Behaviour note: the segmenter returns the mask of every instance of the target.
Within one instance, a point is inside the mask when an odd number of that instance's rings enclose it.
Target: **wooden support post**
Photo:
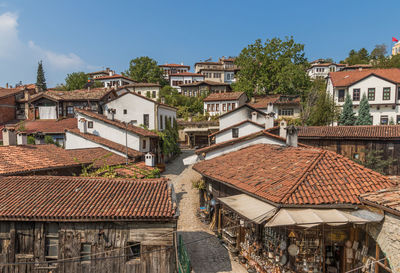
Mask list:
[[[379,259],[380,251],[378,243],[376,243],[376,249],[375,258],[377,262]],[[379,265],[376,261],[375,266],[375,273],[379,273]]]

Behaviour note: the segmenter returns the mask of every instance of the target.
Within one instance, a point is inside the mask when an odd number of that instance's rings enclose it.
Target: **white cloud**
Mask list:
[[[95,67],[88,64],[74,53],[61,53],[50,50],[36,44],[34,41],[24,42],[18,37],[18,14],[11,12],[0,13],[0,75],[3,75],[2,80],[9,82],[16,82],[20,80],[25,82],[34,80],[36,75],[36,68],[38,60],[43,60],[49,84],[59,83],[64,79],[66,74],[75,71],[84,71]],[[5,82],[0,83],[2,86]],[[6,80],[4,77],[8,77]]]

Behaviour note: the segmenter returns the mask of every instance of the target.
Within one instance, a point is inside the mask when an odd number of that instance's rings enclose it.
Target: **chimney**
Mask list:
[[[296,147],[298,147],[298,129],[293,125],[291,125],[287,127],[287,135],[286,142],[287,146]]]
[[[254,122],[257,122],[257,112],[253,111],[251,114],[252,119],[250,119]]]
[[[162,97],[161,99],[161,103],[165,104],[165,97]]]
[[[265,118],[265,129],[268,129],[273,127],[274,125],[274,119],[275,113],[271,112],[267,114]]]
[[[116,112],[116,109],[113,109],[111,108],[107,110],[109,114],[109,117],[108,118],[114,121],[114,117]]]
[[[281,122],[280,120],[279,136],[286,139],[287,132],[286,130],[287,126],[287,122],[284,120],[282,120]]]
[[[17,145],[27,145],[27,134],[24,132],[19,132],[17,135]]]
[[[9,83],[6,83],[6,87],[7,89],[9,85],[7,84]]]
[[[81,132],[86,134],[87,132],[87,120],[84,118],[80,118],[79,121],[79,129]]]
[[[16,144],[16,137],[15,130],[13,129],[4,127],[2,130],[3,134],[3,146],[17,145]]]

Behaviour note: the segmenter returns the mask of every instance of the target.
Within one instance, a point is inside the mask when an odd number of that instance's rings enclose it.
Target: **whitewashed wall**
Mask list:
[[[158,130],[162,131],[166,128],[165,126],[167,118],[170,118],[171,120],[171,128],[173,125],[173,120],[176,119],[176,111],[166,107],[160,106],[158,108],[158,128],[159,126]],[[161,129],[160,118],[160,116],[163,116],[162,120],[163,122],[163,129]]]
[[[249,122],[240,125],[236,127],[234,127],[239,129],[239,136],[237,137],[243,137],[251,134],[257,132],[261,131],[265,128],[261,128],[261,127]],[[225,131],[215,135],[215,140],[216,144],[233,139],[232,136],[232,129]]]

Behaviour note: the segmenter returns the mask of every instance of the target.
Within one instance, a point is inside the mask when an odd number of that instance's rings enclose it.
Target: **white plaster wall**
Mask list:
[[[159,97],[159,95],[160,87],[154,87],[142,86],[140,87],[127,87],[126,89],[137,93],[147,97],[147,93],[149,90],[150,94],[150,97],[151,99],[156,101]],[[154,99],[152,96],[154,90],[156,92],[156,96]]]
[[[285,145],[285,142],[273,138],[269,138],[265,136],[262,136],[231,145],[207,152],[204,160],[208,160],[228,153],[239,150],[243,148],[251,146],[257,144],[268,144]]]
[[[240,100],[221,101],[205,102],[204,103],[204,111],[205,113],[208,112],[210,116],[221,115],[232,110],[228,110],[227,104],[229,103],[233,103],[235,104],[235,108],[237,108],[243,105],[243,103],[244,105],[246,100],[242,99]],[[219,111],[215,111],[216,107],[215,105],[214,107],[214,111],[207,111],[207,105],[212,105],[210,104],[215,104],[213,105],[219,104]],[[224,112],[223,109],[223,104],[227,105],[226,106],[226,110]]]
[[[138,122],[133,125],[139,126],[144,123],[144,119],[143,115],[148,113],[149,117],[149,129],[151,130],[155,129],[155,110],[156,104],[153,102],[130,93],[111,101],[104,105],[104,114],[110,118],[107,110],[111,108],[112,109],[116,109],[115,119],[126,122],[130,122],[132,119]],[[122,113],[125,108],[127,110],[127,114]]]
[[[233,112],[225,115],[224,116],[219,118],[219,126],[220,130],[222,130],[233,125],[238,123],[244,120],[251,119],[251,116],[250,109],[245,106],[246,107],[244,107]]]
[[[261,131],[264,129],[249,122],[244,123],[234,128],[238,128],[239,130],[239,137],[243,137],[253,133]],[[215,135],[215,140],[216,144],[233,139],[232,136],[232,129],[225,131]]]
[[[166,117],[169,118],[171,118],[171,128],[173,125],[173,120],[176,119],[176,111],[165,107],[159,106],[158,109],[158,122],[159,120],[160,121],[160,117],[162,114],[163,118],[163,123],[164,123],[162,128],[165,129],[166,119],[167,121]],[[161,126],[160,122],[159,122],[158,127],[159,127],[158,130],[161,130]]]

